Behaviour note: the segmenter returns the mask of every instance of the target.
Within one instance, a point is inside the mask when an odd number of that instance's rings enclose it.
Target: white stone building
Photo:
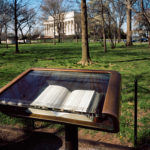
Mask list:
[[[60,34],[63,34],[67,36],[74,35],[79,35],[81,32],[81,22],[80,13],[79,13],[72,11],[73,12],[62,13],[61,15],[57,15],[57,19],[55,19],[55,36],[58,36],[58,31],[60,28]],[[49,37],[53,38],[54,36],[54,18],[53,16],[49,16],[48,20],[43,23],[44,25],[44,35],[45,37]],[[59,28],[58,25],[58,21],[59,23]],[[61,19],[58,19],[59,18]]]

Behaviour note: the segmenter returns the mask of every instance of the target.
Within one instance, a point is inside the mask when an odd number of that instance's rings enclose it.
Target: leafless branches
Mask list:
[[[54,38],[53,43],[56,44],[55,40],[56,34],[55,36],[56,32],[56,28],[58,32],[58,38],[59,36],[58,40],[60,43],[60,36],[63,25],[64,16],[68,6],[66,6],[68,5],[64,3],[64,0],[43,0],[43,2],[41,7],[42,13],[43,11],[42,16],[43,20],[47,20],[50,15],[53,19],[53,24],[54,22],[53,26],[54,30],[53,34],[54,33],[53,38],[53,40]]]

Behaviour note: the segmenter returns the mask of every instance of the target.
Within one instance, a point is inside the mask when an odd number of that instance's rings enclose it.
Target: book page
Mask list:
[[[87,111],[90,113],[98,114],[97,113],[99,114],[102,110],[101,109],[101,108],[103,104],[103,98],[104,94],[102,93],[100,93],[96,92],[95,96],[92,102],[89,106]]]
[[[58,117],[71,119],[76,120],[92,122],[92,120],[88,117],[85,115],[77,114],[62,112],[58,112],[47,110],[37,109],[33,108],[29,108],[25,111],[28,113],[36,114],[40,115],[49,116],[53,116]]]
[[[49,85],[49,86],[45,88],[42,92],[31,104],[31,106],[35,106],[45,108],[43,107],[48,108],[60,108],[60,107],[64,100],[68,93],[69,95],[70,91],[66,88],[61,86],[55,85]]]
[[[94,97],[96,92],[92,90],[75,90],[64,100],[64,104],[63,102],[61,109],[72,111],[85,112],[87,112],[88,106],[89,108],[90,103],[93,99]]]

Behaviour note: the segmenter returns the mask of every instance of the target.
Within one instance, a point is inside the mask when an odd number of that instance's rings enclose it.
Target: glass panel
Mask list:
[[[103,93],[105,94],[107,90],[108,84],[110,78],[110,74],[108,73],[104,74],[94,73],[87,73],[58,71],[30,71],[29,73],[19,80],[13,85],[0,95],[0,101],[23,102],[21,103],[29,104],[38,97],[47,86],[52,85],[57,85],[62,86],[66,88],[70,91],[77,90],[77,89],[90,90],[94,90],[99,93]]]

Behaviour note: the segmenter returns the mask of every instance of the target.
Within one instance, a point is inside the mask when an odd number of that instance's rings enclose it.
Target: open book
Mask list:
[[[66,88],[62,86],[54,85],[50,85],[44,89],[40,94],[30,105],[35,108],[39,108],[52,110],[58,112],[65,112],[72,113],[72,115],[77,114],[84,114],[88,116],[99,113],[100,112],[99,108],[98,108],[102,99],[103,95],[104,94],[97,93],[96,91],[92,90],[75,90],[71,92]],[[59,114],[57,115],[61,115],[63,114]],[[53,114],[56,115],[56,114],[57,113]]]

